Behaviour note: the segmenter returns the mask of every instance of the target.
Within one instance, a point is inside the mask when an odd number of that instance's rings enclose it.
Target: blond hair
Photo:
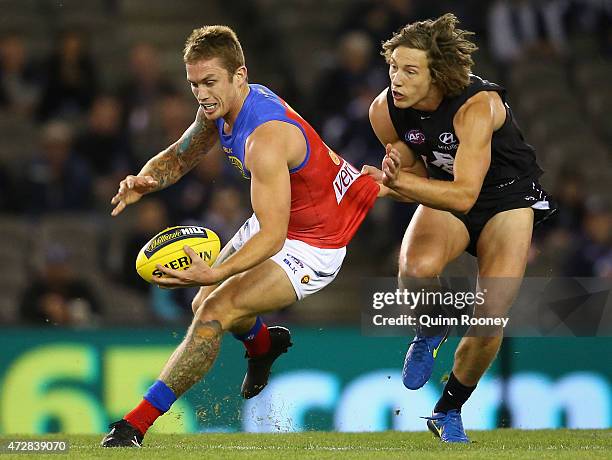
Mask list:
[[[185,63],[194,63],[200,60],[206,60],[214,58],[219,58],[223,65],[230,75],[234,74],[238,68],[245,65],[245,59],[241,45],[235,32],[229,27],[221,25],[212,25],[194,29],[186,41],[183,53],[183,59]]]
[[[478,49],[476,45],[467,38],[475,33],[456,28],[459,22],[455,15],[448,13],[436,19],[421,21],[406,25],[381,45],[383,49],[381,53],[389,62],[392,52],[399,46],[422,50],[427,53],[429,68],[434,82],[446,96],[456,96],[469,85],[469,77],[474,61],[470,55]]]

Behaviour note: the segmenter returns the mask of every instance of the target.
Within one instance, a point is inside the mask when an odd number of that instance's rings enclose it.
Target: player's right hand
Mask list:
[[[379,186],[379,190],[378,197],[384,197],[390,195],[390,190],[387,186],[383,184],[384,174],[382,170],[370,165],[364,165],[361,170],[361,174],[367,176],[371,177],[377,184]]]
[[[152,176],[138,176],[128,175],[125,179],[120,182],[119,188],[117,194],[112,198],[111,202],[115,207],[111,213],[112,216],[116,216],[124,210],[126,206],[138,202],[144,194],[152,192],[156,190],[158,183]]]
[[[361,170],[361,174],[364,175],[371,177],[373,180],[379,184],[381,184],[383,179],[384,174],[382,170],[370,165],[364,165]]]

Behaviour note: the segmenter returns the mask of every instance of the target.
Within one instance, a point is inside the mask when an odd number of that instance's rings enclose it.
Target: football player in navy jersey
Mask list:
[[[537,181],[542,172],[537,164],[533,148],[525,142],[507,102],[504,88],[471,74],[472,54],[477,48],[469,39],[472,33],[459,29],[455,15],[447,14],[437,19],[418,22],[405,26],[383,44],[383,54],[389,66],[390,85],[373,102],[370,109],[371,125],[386,150],[381,169],[366,165],[362,170],[384,186],[388,197],[420,204],[407,229],[402,243],[399,262],[399,287],[410,289],[439,286],[439,278],[446,265],[466,250],[478,258],[478,289],[485,294],[484,303],[476,307],[474,315],[485,317],[505,317],[519,289],[526,265],[534,224],[548,217],[555,209]],[[485,329],[469,329],[457,347],[452,371],[443,393],[427,423],[430,430],[446,442],[468,442],[461,420],[461,408],[496,355],[503,339],[502,326]],[[436,354],[448,334],[448,326],[435,330],[418,328],[404,361],[403,382],[408,389],[418,389],[430,379]]]

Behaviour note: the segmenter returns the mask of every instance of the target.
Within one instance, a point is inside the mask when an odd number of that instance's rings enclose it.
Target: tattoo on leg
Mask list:
[[[192,324],[185,338],[172,355],[166,364],[159,377],[174,393],[178,398],[202,378],[212,365],[218,353],[223,332],[221,325],[218,321],[203,321],[197,318]]]

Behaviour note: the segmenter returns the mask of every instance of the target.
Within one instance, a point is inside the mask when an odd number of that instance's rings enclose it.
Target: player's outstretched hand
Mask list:
[[[371,177],[373,180],[379,184],[381,184],[383,179],[383,174],[382,170],[370,165],[364,165],[361,170],[361,174],[364,175]]]
[[[128,175],[125,179],[120,182],[119,188],[117,194],[112,198],[111,202],[115,207],[111,213],[112,216],[116,216],[124,210],[126,206],[137,202],[145,194],[156,190],[158,182],[150,176],[138,176]]]
[[[399,176],[401,163],[400,156],[399,152],[393,148],[391,144],[386,144],[386,153],[383,159],[382,164],[382,170],[383,174],[382,183],[387,186],[393,188]]]
[[[389,195],[390,189],[383,184],[383,179],[384,175],[382,170],[370,165],[364,165],[361,170],[361,174],[367,176],[371,177],[379,186],[380,190],[378,196],[379,197],[383,197]]]
[[[184,270],[173,270],[159,264],[155,266],[166,275],[162,277],[154,277],[152,282],[163,288],[177,288],[207,286],[217,284],[222,280],[218,270],[210,267],[204,261],[190,246],[184,246],[183,249],[185,253],[192,261],[188,269]]]

